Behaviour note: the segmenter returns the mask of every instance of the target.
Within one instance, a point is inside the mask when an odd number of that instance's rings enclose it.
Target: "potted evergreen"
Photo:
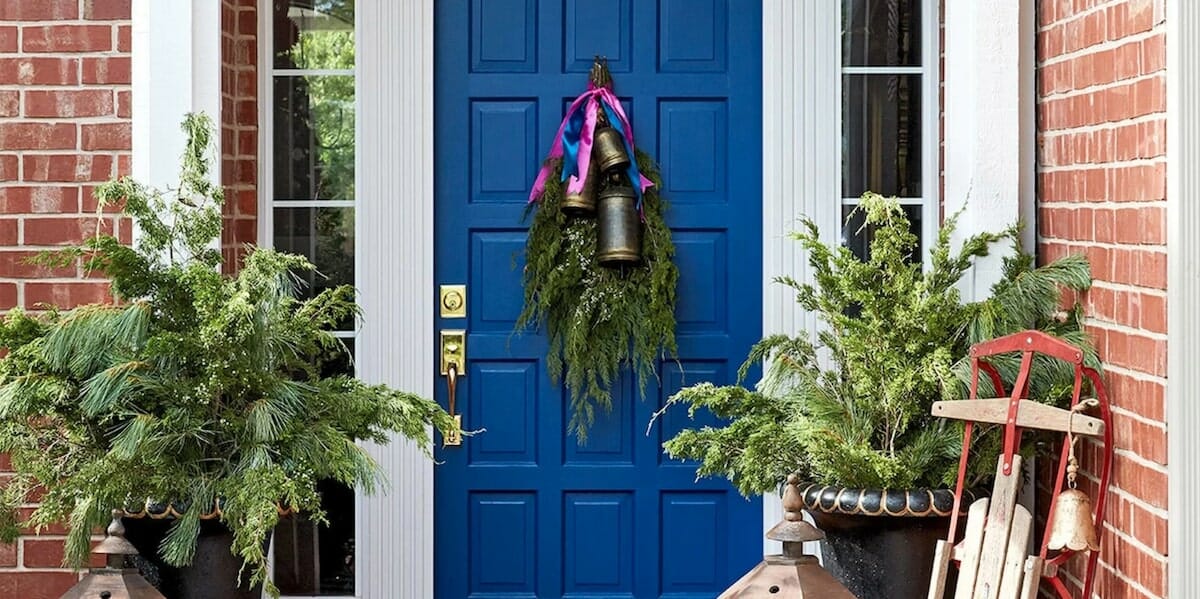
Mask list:
[[[416,395],[322,371],[346,349],[329,331],[357,315],[352,287],[334,287],[305,300],[298,293],[301,277],[315,269],[305,258],[265,249],[251,251],[237,275],[222,274],[218,241],[222,226],[222,191],[210,182],[211,122],[202,115],[190,115],[183,124],[188,137],[178,188],[159,192],[128,179],[110,182],[95,191],[102,209],[119,203],[140,234],[131,247],[102,232],[78,246],[40,256],[40,263],[75,264],[110,280],[114,303],[29,314],[12,309],[0,327],[0,343],[8,352],[0,361],[0,451],[10,454],[14,473],[2,493],[0,531],[10,543],[23,528],[67,524],[65,563],[76,568],[86,564],[93,531],[104,528],[113,508],[156,511],[164,517],[157,555],[172,567],[215,560],[233,563],[232,571],[200,574],[211,586],[163,591],[173,597],[236,597],[279,593],[267,578],[267,539],[280,518],[297,510],[323,522],[317,484],[330,479],[371,493],[383,483],[381,470],[358,442],[385,443],[398,434],[429,452],[431,426],[445,433],[456,425],[436,403]],[[31,492],[38,492],[38,507],[25,519],[18,511]],[[224,543],[215,553],[209,542]]]
[[[1040,329],[1085,348],[1092,363],[1097,363],[1082,326],[1080,309],[1061,312],[1062,290],[1082,291],[1090,287],[1090,270],[1084,257],[1070,256],[1037,268],[1031,256],[1019,251],[1018,228],[970,237],[954,252],[950,242],[956,218],[948,218],[931,250],[931,262],[923,268],[918,255],[918,241],[897,201],[867,193],[856,214],[869,237],[869,256],[859,258],[849,248],[825,246],[810,219],[794,237],[805,248],[814,276],[812,285],[784,276],[775,280],[794,289],[799,308],[816,314],[821,326],[817,337],[774,335],[756,343],[739,374],[744,379],[750,367],[765,360],[764,376],[755,389],[702,383],[680,390],[665,406],[686,405],[692,414],[705,409],[724,421],[722,425],[684,430],[664,444],[671,457],[698,461],[698,476],[725,476],[747,495],[771,492],[793,471],[811,483],[803,492],[807,509],[828,535],[823,551],[826,566],[861,599],[924,597],[935,540],[945,535],[961,448],[961,426],[930,416],[934,401],[965,398],[970,344],[1028,328]],[[956,286],[977,259],[1003,240],[1018,245],[988,300],[964,303]],[[1035,363],[1031,396],[1060,403],[1070,397],[1072,373],[1053,361]],[[973,460],[969,487],[986,488],[999,443],[998,431],[977,431],[975,450],[993,455]],[[998,364],[1010,385],[1019,364],[1015,362]]]

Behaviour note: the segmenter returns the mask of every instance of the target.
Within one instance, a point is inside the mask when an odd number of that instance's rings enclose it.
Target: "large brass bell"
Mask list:
[[[1099,537],[1093,517],[1094,510],[1091,498],[1077,487],[1076,479],[1079,468],[1075,453],[1075,437],[1071,428],[1071,417],[1085,407],[1096,404],[1096,400],[1090,399],[1081,402],[1072,409],[1067,428],[1068,460],[1066,471],[1068,489],[1062,491],[1056,499],[1053,506],[1054,521],[1047,543],[1047,548],[1051,550],[1068,549],[1074,551],[1090,550],[1096,551],[1100,550]]]
[[[641,261],[641,224],[636,205],[636,197],[632,187],[622,184],[611,184],[600,192],[598,199],[597,259],[602,266],[615,267],[636,264]]]
[[[599,163],[599,167],[602,172],[622,171],[629,167],[630,159],[626,150],[623,137],[618,131],[610,126],[597,126],[593,140],[592,155],[592,161]]]
[[[580,192],[573,194],[566,194],[561,205],[561,210],[569,216],[585,216],[593,214],[596,209],[596,192],[597,182],[600,176],[597,170],[596,161],[592,160],[589,166],[587,177]]]

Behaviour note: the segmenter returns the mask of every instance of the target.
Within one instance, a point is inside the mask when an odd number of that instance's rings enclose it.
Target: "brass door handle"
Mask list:
[[[461,428],[462,424],[462,415],[457,413],[456,396],[459,377],[464,375],[460,372],[460,365],[464,363],[466,358],[465,345],[465,331],[459,330],[443,330],[441,334],[441,372],[447,379],[448,396],[447,401],[447,412],[454,420],[458,429],[446,435],[444,441],[445,446],[460,446],[462,442]]]
[[[456,413],[456,396],[458,373],[458,366],[456,362],[449,362],[447,370],[448,400],[448,412],[454,419],[457,428],[446,435],[444,445],[448,447],[453,446],[461,446],[462,442],[462,436],[461,432],[462,422],[462,416]]]

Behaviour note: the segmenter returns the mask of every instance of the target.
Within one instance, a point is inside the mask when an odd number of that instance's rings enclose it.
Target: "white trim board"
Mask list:
[[[1200,315],[1194,307],[1200,298],[1200,240],[1195,233],[1200,224],[1200,204],[1195,200],[1200,191],[1200,175],[1193,167],[1200,158],[1200,36],[1196,33],[1200,23],[1200,2],[1168,1],[1166,7],[1167,170],[1167,292],[1168,326],[1166,404],[1166,420],[1168,443],[1168,595],[1174,597],[1200,597],[1200,571],[1193,566],[1200,563],[1200,470],[1194,466],[1200,455],[1200,437],[1191,432],[1200,428],[1200,403],[1196,399],[1196,392],[1200,387],[1200,373],[1194,361],[1200,346]]]
[[[165,2],[150,0],[133,0],[131,7],[131,137],[132,141],[131,174],[138,181],[159,188],[178,185],[179,161],[185,147],[186,137],[179,126],[187,112],[205,112],[215,125],[214,138],[220,140],[221,104],[221,59],[220,0],[189,0],[185,2]],[[221,182],[221,160],[218,154],[212,160],[212,178],[215,183]]]

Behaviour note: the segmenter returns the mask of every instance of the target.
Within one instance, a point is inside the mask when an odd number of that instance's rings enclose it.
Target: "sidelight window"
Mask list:
[[[939,186],[938,159],[939,135],[938,24],[937,3],[931,0],[843,0],[841,46],[841,179],[843,220],[850,216],[864,191],[899,197],[914,231],[920,240],[922,253],[928,247],[939,226]],[[843,242],[863,257],[869,238],[853,221],[843,228]]]
[[[355,66],[355,25],[354,0],[261,0],[260,12],[265,20],[260,31],[260,104],[264,107],[260,129],[264,143],[260,181],[262,241],[276,248],[306,256],[317,266],[318,273],[306,273],[306,294],[313,295],[328,287],[355,283]],[[328,524],[321,524],[302,516],[287,518],[278,526],[272,539],[273,577],[285,597],[352,597],[355,593],[355,491],[327,480],[319,485]],[[348,350],[344,361],[331,367],[352,374],[356,323],[346,322],[335,332]]]

